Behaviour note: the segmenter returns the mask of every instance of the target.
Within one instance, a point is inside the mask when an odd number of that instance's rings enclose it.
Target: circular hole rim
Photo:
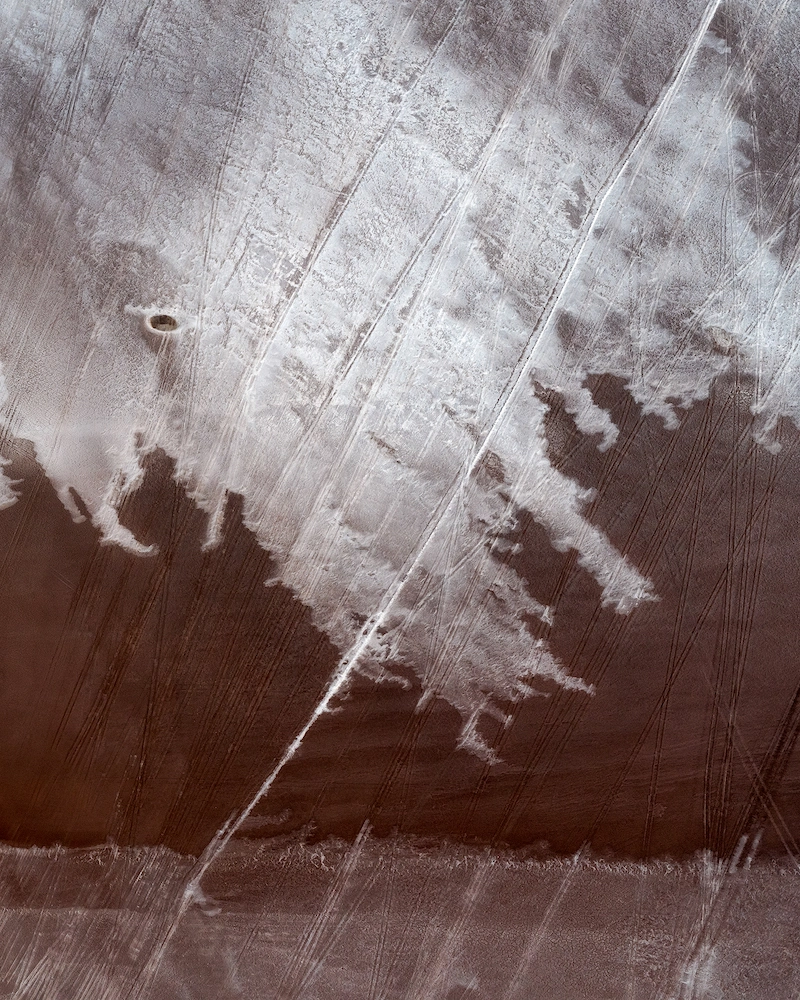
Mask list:
[[[175,332],[180,325],[178,320],[170,314],[165,312],[157,312],[147,316],[147,325],[155,332],[162,334]]]

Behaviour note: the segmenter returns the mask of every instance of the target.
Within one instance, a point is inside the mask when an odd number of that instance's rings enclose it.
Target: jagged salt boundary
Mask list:
[[[467,70],[455,57],[476,31],[460,2],[433,48],[379,5],[340,3],[312,16],[303,3],[267,13],[261,29],[225,17],[199,27],[180,2],[167,13],[105,3],[90,25],[78,7],[9,4],[4,17],[8,67],[3,83],[31,99],[21,125],[9,110],[0,133],[7,227],[14,238],[2,281],[6,429],[34,442],[38,459],[76,520],[75,490],[105,539],[147,556],[116,515],[120,500],[140,483],[142,454],[158,445],[176,459],[178,475],[209,514],[209,544],[215,544],[227,494],[244,495],[247,524],[276,558],[280,573],[346,655],[328,693],[339,691],[353,669],[384,677],[394,661],[408,661],[427,690],[448,698],[464,718],[463,744],[492,760],[477,728],[481,714],[537,691],[537,677],[590,693],[583,680],[568,676],[544,643],[532,643],[523,619],[529,614],[553,622],[502,557],[505,538],[520,508],[531,511],[559,549],[576,548],[580,564],[602,587],[602,601],[624,614],[655,596],[651,585],[582,513],[591,495],[552,467],[547,455],[545,405],[534,395],[533,379],[562,393],[580,429],[613,446],[618,430],[584,387],[586,375],[607,372],[624,377],[642,408],[676,424],[676,399],[685,406],[702,397],[733,360],[757,376],[761,437],[771,447],[770,430],[782,413],[796,418],[793,272],[781,268],[737,206],[730,185],[750,167],[742,153],[732,95],[747,84],[749,67],[730,60],[721,39],[709,29],[717,4],[695,5],[677,71],[646,118],[626,95],[597,34],[597,4],[554,5],[546,28],[528,27],[524,62],[514,75],[501,74],[490,59]],[[607,119],[570,113],[576,95],[550,72],[553,53],[575,60],[575,37],[597,37],[597,52],[583,53],[598,74],[609,73],[607,101],[631,122],[630,136]],[[661,321],[679,302],[696,336],[680,338]],[[146,326],[152,310],[171,312],[181,323],[174,333],[158,334]],[[564,199],[585,199],[583,225],[576,232]],[[726,242],[705,222],[726,212]],[[134,28],[139,32],[132,55],[118,44]],[[789,6],[769,10],[773,36]],[[723,276],[711,265],[726,253],[734,263]],[[513,25],[512,8],[498,7],[498,24]],[[579,333],[563,336],[562,319],[570,316]],[[177,27],[190,36],[178,47],[171,38]]]

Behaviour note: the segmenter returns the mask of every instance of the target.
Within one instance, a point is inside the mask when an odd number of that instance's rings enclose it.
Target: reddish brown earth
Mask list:
[[[742,834],[765,826],[763,843],[794,850],[800,822],[800,779],[796,749],[800,639],[792,595],[800,573],[795,522],[800,503],[800,454],[797,430],[783,426],[781,452],[775,457],[751,442],[747,383],[718,385],[708,402],[687,412],[677,433],[666,432],[658,418],[643,416],[613,380],[598,380],[594,388],[598,402],[609,407],[622,432],[618,445],[601,455],[554,405],[551,438],[559,465],[583,484],[599,489],[590,516],[654,581],[660,599],[623,617],[599,606],[597,587],[568,554],[556,553],[539,527],[529,520],[520,533],[519,569],[538,600],[556,607],[556,626],[548,633],[551,647],[570,670],[597,685],[595,697],[560,690],[517,706],[511,728],[491,734],[505,763],[492,768],[453,748],[458,729],[457,714],[436,700],[414,715],[415,694],[361,684],[339,715],[323,720],[309,738],[304,753],[287,767],[263,811],[273,816],[288,808],[295,820],[312,820],[320,831],[354,833],[365,814],[380,829],[532,845],[545,841],[557,852],[577,850],[587,839],[596,849],[628,856],[684,855],[702,847],[731,853]]]
[[[87,522],[74,524],[23,445],[17,445],[11,475],[22,475],[19,502],[0,514],[4,558],[0,583],[5,612],[1,629],[4,676],[0,836],[15,843],[97,843],[109,838],[122,843],[160,843],[198,853],[242,798],[254,793],[269,762],[277,757],[314,708],[338,654],[311,623],[309,611],[280,585],[266,586],[271,560],[241,523],[240,503],[231,498],[220,547],[203,552],[206,517],[171,479],[171,463],[154,455],[143,486],[125,509],[125,519],[145,540],[159,544],[159,555],[143,558],[98,542],[98,532]]]
[[[158,1000],[268,998],[435,1000],[564,1000],[722,996],[754,1000],[779,1000],[797,993],[800,971],[794,958],[800,878],[792,862],[757,861],[751,869],[732,872],[708,857],[679,865],[662,861],[646,864],[612,863],[585,855],[571,859],[525,860],[512,852],[465,848],[425,849],[402,839],[300,845],[295,837],[234,845],[209,872],[205,900],[174,923],[174,901],[190,871],[191,860],[163,849],[0,850],[0,925],[5,943],[0,956],[0,995],[26,998],[64,996]]]
[[[547,640],[562,663],[597,687],[594,697],[559,689],[513,706],[511,726],[483,725],[503,763],[490,766],[456,746],[461,719],[446,702],[432,697],[418,710],[420,688],[408,669],[409,688],[357,678],[335,712],[321,719],[240,832],[257,837],[296,830],[353,837],[368,819],[377,835],[392,832],[572,852],[585,843],[620,856],[686,855],[705,847],[730,855],[742,834],[764,827],[764,845],[793,851],[800,826],[800,777],[796,749],[800,639],[793,596],[800,588],[796,515],[800,505],[800,434],[790,425],[781,428],[782,450],[775,456],[753,442],[748,382],[730,379],[684,415],[677,432],[642,414],[617,380],[598,377],[591,389],[622,429],[618,443],[603,454],[576,429],[555,395],[549,399],[551,457],[565,473],[598,491],[588,514],[653,582],[660,599],[623,616],[599,605],[599,589],[570,552],[558,553],[532,519],[522,516],[516,567],[537,599],[557,609]],[[310,612],[281,584],[264,585],[272,575],[270,559],[243,524],[238,499],[229,501],[222,545],[203,552],[206,517],[173,481],[170,461],[153,453],[143,485],[123,506],[121,521],[160,552],[145,559],[100,542],[92,525],[72,523],[24,442],[6,442],[20,501],[0,513],[3,696],[1,738],[0,837],[17,844],[161,844],[198,854],[229,815],[247,802],[313,710],[339,654],[313,625]],[[531,621],[532,639],[546,627]]]

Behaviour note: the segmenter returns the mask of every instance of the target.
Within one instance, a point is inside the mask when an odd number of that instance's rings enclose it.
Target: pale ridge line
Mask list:
[[[398,579],[383,607],[372,619],[371,626],[363,631],[360,639],[341,660],[319,704],[282,756],[253,798],[235,821],[231,818],[220,830],[204,853],[208,857],[206,861],[201,860],[199,873],[187,884],[187,891],[193,891],[217,853],[225,847],[238,828],[251,814],[257,803],[273,784],[281,770],[293,757],[316,720],[326,712],[332,700],[341,690],[353,669],[373,640],[403,587],[417,566],[438,526],[444,519],[458,492],[456,485],[442,514],[427,533],[410,567]],[[650,131],[664,107],[668,107],[674,93],[682,83],[722,0],[711,0],[693,40],[685,53],[678,70],[661,99],[651,113],[632,149],[624,157],[622,163],[600,201],[596,212],[558,294],[552,304],[540,335],[531,349],[518,378],[486,434],[484,442],[461,477],[461,481],[466,481],[486,454],[491,436],[506,410],[530,365],[535,349],[547,329],[569,282],[581,258],[609,196],[612,194],[632,157]]]
[[[198,861],[194,874],[186,884],[178,910],[162,943],[146,966],[151,973],[155,972],[183,916],[199,893],[199,885],[206,872],[272,786],[286,765],[292,760],[316,721],[327,712],[332,701],[348,681],[356,665],[373,640],[405,584],[417,566],[437,528],[444,520],[462,487],[487,453],[492,435],[514,399],[526,373],[530,370],[535,352],[547,331],[595,229],[606,203],[616,188],[628,165],[680,88],[722,0],[710,0],[699,26],[682,58],[677,71],[658,102],[651,110],[632,145],[623,155],[619,166],[601,198],[591,221],[557,293],[551,301],[538,335],[524,353],[517,376],[484,436],[484,441],[452,489],[450,496],[439,517],[434,519],[408,569],[399,575],[382,607],[372,618],[371,625],[363,631],[361,637],[340,661],[319,703],[242,812],[232,814],[210,842]]]
[[[490,437],[514,399],[525,374],[530,370],[536,351],[548,330],[576,270],[583,257],[590,239],[594,233],[607,201],[615,191],[628,165],[672,102],[675,94],[682,84],[722,0],[710,0],[695,36],[686,51],[677,71],[658,102],[654,105],[630,148],[623,155],[618,168],[597,205],[594,215],[557,293],[549,305],[545,319],[541,326],[539,334],[527,350],[527,357],[523,357],[522,368],[491,426],[473,464],[477,464],[485,454]]]
[[[564,898],[570,889],[576,872],[588,849],[588,844],[584,843],[581,847],[569,860],[569,866],[556,892],[550,901],[538,927],[531,934],[518,960],[515,972],[508,984],[500,1000],[514,1000],[527,978],[554,917],[559,909]]]

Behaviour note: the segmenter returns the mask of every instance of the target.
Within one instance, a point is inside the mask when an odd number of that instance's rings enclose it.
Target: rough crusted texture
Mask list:
[[[705,856],[686,863],[623,864],[586,856],[546,860],[444,846],[431,849],[401,839],[381,844],[362,837],[354,845],[247,842],[220,863],[200,903],[188,914],[156,969],[147,963],[174,914],[174,886],[187,873],[187,859],[164,851],[4,852],[0,857],[0,919],[6,944],[0,964],[0,981],[6,995],[22,998],[65,992],[90,1000],[132,997],[171,1000],[190,995],[201,1000],[258,995],[268,1000],[307,996],[344,1000],[354,997],[520,1000],[530,996],[635,998],[736,996],[748,1000],[782,998],[798,989],[794,926],[799,887],[797,869],[766,860],[753,866],[743,856],[735,869]]]

